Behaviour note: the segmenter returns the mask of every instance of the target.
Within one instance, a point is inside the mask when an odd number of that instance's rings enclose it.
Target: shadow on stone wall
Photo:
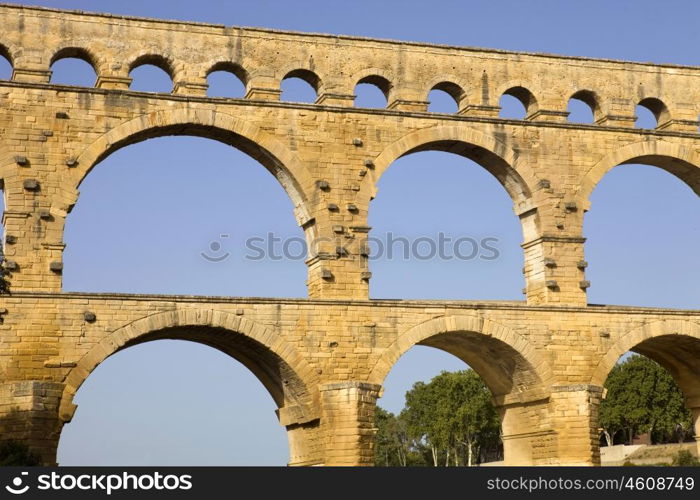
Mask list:
[[[41,460],[40,455],[31,451],[30,444],[21,439],[16,439],[13,432],[19,425],[23,428],[21,432],[26,432],[26,416],[21,414],[27,413],[13,410],[0,418],[0,466],[37,466],[41,465]]]
[[[50,425],[53,423],[32,411],[21,411],[17,409],[13,409],[4,415],[0,416],[0,466],[19,466],[52,465],[56,457],[48,457],[55,453]]]

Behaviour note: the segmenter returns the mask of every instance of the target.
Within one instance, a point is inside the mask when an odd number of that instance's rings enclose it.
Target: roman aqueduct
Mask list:
[[[5,267],[11,274],[11,294],[0,297],[0,432],[27,443],[49,464],[54,463],[61,428],[74,414],[73,396],[97,365],[122,348],[157,339],[185,339],[213,346],[241,362],[259,378],[277,404],[279,421],[288,431],[291,465],[361,465],[372,464],[373,412],[385,377],[399,357],[417,343],[443,349],[463,359],[484,378],[502,415],[505,459],[508,464],[599,464],[597,417],[603,382],[621,354],[633,349],[666,366],[683,390],[700,433],[700,311],[588,305],[582,223],[592,189],[611,168],[624,163],[645,163],[667,170],[700,194],[700,70],[696,68],[477,49],[134,18],[5,5],[0,7],[0,53],[13,64],[12,80],[0,82],[0,177],[5,200]],[[164,135],[193,135],[216,139],[250,154],[275,176],[293,201],[296,219],[308,238],[326,241],[308,256],[308,299],[293,299],[69,293],[61,289],[64,224],[77,200],[81,181],[100,161],[126,145]],[[523,233],[524,302],[369,300],[371,274],[363,241],[369,230],[367,217],[378,179],[394,160],[414,151],[445,150],[474,160],[496,177],[510,196]],[[66,56],[89,61],[98,76],[94,88],[50,84],[51,63]],[[172,93],[135,92],[129,89],[131,69],[151,63],[167,71],[174,83]],[[247,85],[244,99],[207,98],[207,74],[217,68],[233,72]],[[308,81],[318,93],[314,104],[280,102],[280,82],[291,75]],[[355,108],[353,90],[361,82],[377,85],[387,97],[387,109]],[[426,98],[434,87],[448,92],[459,105],[456,114],[429,113]],[[567,122],[567,102],[572,95],[589,104],[596,120],[589,125]],[[528,113],[522,120],[499,119],[499,98],[505,93],[520,99]],[[634,109],[640,102],[655,114],[659,126],[650,130],[634,129]]]

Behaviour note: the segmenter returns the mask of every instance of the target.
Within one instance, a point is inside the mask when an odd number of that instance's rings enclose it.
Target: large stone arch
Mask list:
[[[700,324],[695,322],[682,319],[667,319],[645,323],[622,334],[616,342],[612,344],[600,359],[591,376],[591,385],[603,387],[608,375],[621,356],[627,352],[632,351],[654,360],[668,371],[683,393],[685,400],[685,405],[691,412],[697,442],[700,435]]]
[[[387,347],[371,369],[368,381],[380,385],[401,356],[416,345],[425,345],[444,350],[464,360],[480,374],[497,399],[507,395],[531,393],[539,392],[550,382],[551,374],[548,366],[541,354],[529,341],[506,326],[476,315],[451,315],[434,318],[414,326],[401,334],[391,345]],[[489,353],[499,354],[501,359],[491,358],[483,358],[475,354]],[[469,349],[477,348],[471,355],[460,351],[464,348]],[[458,344],[464,342],[462,348]]]
[[[370,372],[369,381],[380,386],[391,369],[402,355],[416,345],[425,345],[449,352],[469,364],[482,378],[491,391],[500,415],[505,464],[512,465],[548,464],[548,448],[555,446],[556,437],[549,421],[549,414],[551,374],[549,366],[538,350],[525,338],[503,325],[474,314],[470,314],[438,317],[419,324],[402,333],[383,353]]]
[[[637,163],[659,167],[677,177],[688,185],[696,194],[700,195],[700,155],[692,148],[679,144],[675,144],[662,140],[654,140],[650,139],[633,143],[610,152],[584,173],[579,189],[582,201],[588,202],[592,193],[597,185],[608,172],[618,165]]]
[[[439,125],[416,130],[403,136],[386,147],[374,160],[374,174],[364,182],[372,182],[371,197],[376,196],[376,185],[382,175],[394,161],[411,153],[425,151],[442,151],[454,153],[475,161],[497,178],[512,198],[517,211],[532,210],[530,199],[533,190],[534,181],[530,172],[517,170],[517,155],[508,145],[493,137],[467,127],[456,125]]]
[[[679,319],[668,319],[645,323],[622,334],[616,342],[610,346],[594,368],[590,381],[592,385],[603,386],[609,373],[623,354],[630,351],[635,351],[657,361],[671,373],[684,391],[687,398],[696,398],[700,407],[700,324],[691,321]]]
[[[294,348],[267,327],[238,315],[211,309],[186,308],[177,310],[152,314],[133,321],[115,330],[93,346],[67,374],[63,382],[65,386],[60,403],[59,416],[63,421],[70,421],[75,410],[72,400],[79,388],[96,367],[110,356],[128,347],[153,340],[168,339],[190,340],[214,347],[238,360],[253,372],[266,388],[280,409],[280,419],[283,424],[302,424],[319,419],[318,392],[318,379],[315,371]]]
[[[313,185],[313,177],[297,156],[281,143],[255,125],[221,112],[210,110],[195,110],[186,107],[175,109],[157,111],[139,116],[116,126],[95,140],[76,156],[77,167],[72,203],[77,200],[78,186],[91,170],[101,161],[120,148],[152,138],[173,135],[189,135],[213,139],[233,146],[257,160],[276,177],[292,201],[297,222],[303,227],[311,218],[307,203],[306,189]],[[70,201],[65,210],[70,211],[71,206]]]
[[[362,181],[370,184],[360,191],[366,198],[363,202],[367,203],[377,195],[377,185],[382,175],[397,159],[412,153],[426,151],[439,151],[455,153],[476,162],[494,176],[502,185],[513,201],[513,210],[520,219],[525,242],[535,238],[540,232],[540,220],[536,205],[532,197],[536,183],[533,173],[528,170],[526,166],[518,166],[517,154],[511,147],[494,137],[464,126],[456,125],[438,125],[410,132],[387,146],[374,160],[374,169]]]

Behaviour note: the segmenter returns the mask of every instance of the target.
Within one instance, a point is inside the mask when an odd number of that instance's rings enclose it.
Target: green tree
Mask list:
[[[406,393],[406,402],[405,407],[400,416],[406,423],[406,428],[414,449],[424,447],[430,451],[433,465],[437,467],[440,450],[446,447],[444,427],[438,416],[439,396],[435,386],[421,382],[416,382],[411,390]]]
[[[411,440],[413,449],[428,448],[433,466],[444,465],[473,465],[477,460],[482,447],[492,445],[500,440],[500,421],[491,401],[491,394],[479,376],[472,369],[458,372],[443,372],[428,383],[417,382],[406,395],[406,406],[400,417],[406,421],[406,429]]]
[[[612,445],[616,434],[622,431],[628,444],[632,442],[634,436],[648,431],[657,442],[667,442],[676,439],[683,440],[692,429],[692,418],[690,412],[685,408],[683,394],[668,372],[655,362],[643,356],[633,354],[623,362],[616,365],[611,371],[605,383],[607,394],[600,407],[600,424],[608,445]]]
[[[375,439],[375,465],[382,466],[406,466],[409,452],[408,440],[405,428],[404,422],[392,413],[378,406],[375,415],[375,424],[377,428],[377,433]]]

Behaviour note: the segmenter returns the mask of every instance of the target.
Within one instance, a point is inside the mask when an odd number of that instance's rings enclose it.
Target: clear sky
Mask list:
[[[255,236],[303,237],[292,216],[292,205],[280,185],[260,164],[231,147],[201,138],[178,137],[149,140],[117,151],[93,170],[80,187],[81,196],[66,225],[64,290],[73,291],[304,297],[306,269],[302,259],[247,261],[244,241]],[[643,61],[700,65],[700,3],[689,1],[438,1],[204,1],[121,1],[21,1],[44,6],[248,26],[254,26]],[[285,433],[276,420],[272,399],[246,368],[213,349],[188,342],[160,341],[130,348],[109,358],[88,379],[75,398],[79,406],[74,421],[65,427],[59,449],[59,462],[64,465],[285,464],[288,458]],[[418,153],[398,160],[380,180],[379,192],[370,209],[370,223],[377,238],[389,232],[406,237],[447,235],[497,238],[498,259],[462,261],[382,259],[372,262],[372,298],[522,299],[522,236],[510,200],[500,184],[477,164],[446,153]],[[590,303],[699,308],[700,266],[696,266],[700,235],[700,201],[685,184],[663,171],[647,166],[630,165],[613,169],[595,190],[585,224]],[[402,409],[404,393],[414,382],[466,366],[448,354],[421,346],[403,357],[387,379],[381,405],[394,412]],[[95,75],[78,63],[66,61],[55,64],[53,80],[58,83],[93,85]],[[135,90],[168,90],[172,83],[156,69],[144,67],[133,72]],[[242,88],[231,76],[213,75],[209,95],[241,96]],[[313,98],[300,82],[287,81],[282,99],[301,100]],[[378,106],[384,103],[368,89],[358,89],[358,105]],[[434,95],[431,110],[450,111],[445,96]],[[503,101],[505,116],[518,116],[517,104]],[[215,264],[201,254],[229,257]],[[573,119],[586,119],[582,111],[572,107]],[[0,78],[7,78],[7,69],[0,66]]]

